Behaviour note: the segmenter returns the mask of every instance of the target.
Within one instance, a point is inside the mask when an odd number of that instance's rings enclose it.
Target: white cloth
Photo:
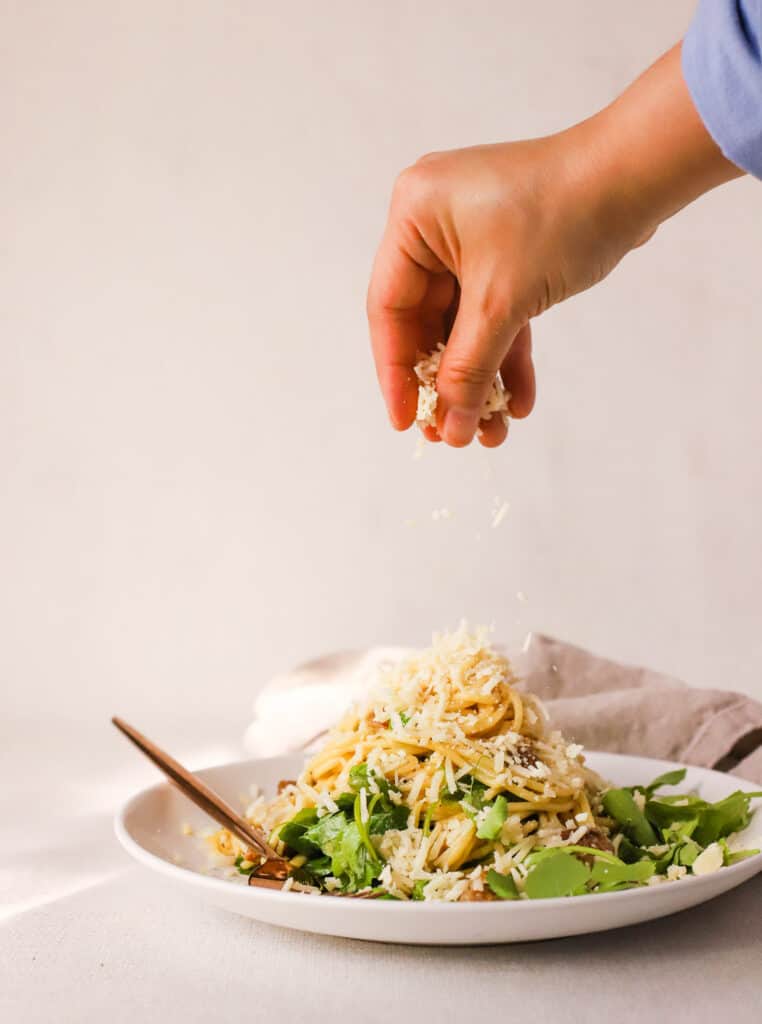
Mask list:
[[[649,669],[624,665],[550,636],[530,633],[522,651],[511,653],[511,660],[526,689],[540,697],[548,709],[553,725],[589,749],[666,759],[734,772],[744,778],[762,783],[762,704],[746,696],[732,691],[693,688],[676,679]],[[257,757],[310,747],[317,736],[330,727],[350,702],[366,690],[381,666],[400,660],[407,650],[397,647],[378,647],[363,651],[344,651],[323,655],[275,678],[259,693],[254,706],[255,717],[245,736],[246,748]]]

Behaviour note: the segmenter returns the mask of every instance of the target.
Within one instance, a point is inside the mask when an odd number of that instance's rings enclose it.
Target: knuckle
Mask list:
[[[426,188],[425,175],[418,166],[414,164],[404,169],[398,176],[395,182],[393,192],[393,199],[396,204],[408,204],[418,198]]]
[[[497,332],[511,319],[511,312],[513,304],[509,290],[505,288],[487,288],[475,301],[475,311],[483,323],[489,325],[490,329]]]
[[[486,385],[490,383],[494,375],[490,368],[478,364],[468,359],[456,357],[450,360],[444,369],[444,384],[452,390],[461,393],[472,394],[481,392]]]
[[[439,151],[432,151],[422,155],[416,162],[416,166],[432,170],[438,169],[445,160],[446,153]]]
[[[403,170],[396,179],[393,192],[393,196],[396,202],[409,203],[414,203],[430,195],[434,187],[440,164],[441,154],[437,153],[431,153],[425,155]]]

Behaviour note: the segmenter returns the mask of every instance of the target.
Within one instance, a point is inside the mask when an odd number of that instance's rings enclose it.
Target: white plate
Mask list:
[[[739,885],[762,869],[762,854],[710,874],[645,888],[595,895],[529,901],[468,903],[370,901],[341,899],[247,887],[245,880],[210,877],[208,856],[201,841],[182,833],[184,823],[196,828],[208,827],[210,820],[170,784],[161,784],[140,792],[123,807],[116,819],[116,833],[123,846],[136,860],[184,888],[187,898],[196,898],[264,922],[307,931],[360,939],[417,944],[465,945],[547,939],[611,929],[661,917],[707,901]],[[235,807],[244,804],[252,781],[258,783],[266,794],[274,794],[278,779],[293,778],[302,769],[302,756],[288,756],[232,763],[197,773]],[[650,759],[590,752],[587,759],[593,769],[616,785],[644,784],[662,772],[682,766]],[[696,789],[703,798],[717,801],[737,789],[754,791],[754,785],[739,778],[690,766],[680,790]],[[762,836],[762,811],[758,809],[746,834],[751,839]]]

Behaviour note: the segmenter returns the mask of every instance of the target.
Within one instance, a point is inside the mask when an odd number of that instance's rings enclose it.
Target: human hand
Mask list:
[[[511,394],[510,413],[519,418],[529,414],[536,398],[529,322],[549,307],[601,281],[631,249],[647,240],[662,221],[712,186],[742,173],[724,158],[702,124],[683,81],[677,46],[602,113],[557,135],[529,141],[478,147],[428,155],[400,175],[394,189],[387,227],[376,258],[368,294],[368,315],[378,375],[393,426],[406,430],[416,418],[417,384],[413,369],[419,355],[447,341],[437,380],[437,429],[425,428],[426,437],[460,447],[469,443],[480,426],[479,412],[498,371]],[[492,448],[504,440],[508,429],[501,416],[494,416],[479,429],[480,442]]]

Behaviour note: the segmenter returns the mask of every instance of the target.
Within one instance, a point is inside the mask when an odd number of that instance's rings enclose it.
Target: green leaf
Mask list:
[[[469,816],[473,816],[473,812],[482,809],[485,803],[484,797],[487,787],[471,775],[465,775],[458,781],[455,793],[450,793],[444,783],[439,797],[442,803],[459,803],[467,805],[463,808]]]
[[[278,838],[288,847],[298,853],[309,857],[314,856],[320,852],[320,848],[314,843],[305,838],[305,831],[317,822],[317,812],[315,808],[305,808],[297,813],[279,829]]]
[[[356,891],[370,885],[380,871],[382,863],[372,861],[369,856],[357,823],[353,821],[347,824],[341,835],[331,858],[332,874],[341,880],[344,891]]]
[[[308,860],[305,864],[298,868],[294,869],[293,874],[295,880],[304,884],[320,887],[323,879],[327,876],[332,874],[332,867],[331,858],[325,856]]]
[[[328,856],[332,856],[335,848],[348,824],[348,820],[344,813],[338,812],[318,819],[316,823],[306,829],[303,836],[304,840],[312,844]]]
[[[707,802],[694,793],[679,793],[675,794],[663,794],[653,798],[664,804],[670,804],[685,808],[692,808],[697,810],[703,807],[707,806]]]
[[[700,818],[706,805],[703,801],[692,801],[684,805],[676,805],[666,800],[648,800],[645,807],[645,813],[649,822],[659,828],[662,832],[673,831],[679,822],[692,822]]]
[[[679,848],[676,854],[675,861],[679,864],[685,866],[691,866],[701,851],[701,847],[691,839],[687,839]]]
[[[652,860],[656,874],[666,874],[668,868],[674,861],[680,847],[680,843],[673,843],[671,844],[658,844],[661,845],[667,845],[667,850],[661,854],[657,854],[646,850],[647,857]]]
[[[380,793],[384,795],[388,794],[389,784],[387,780],[381,775],[369,769],[367,763],[362,763],[351,767],[348,779],[350,787],[355,793],[359,793],[362,788],[365,788],[369,796],[373,794],[373,782]]]
[[[648,785],[644,787],[634,787],[641,789],[644,794],[649,797],[658,789],[667,785],[674,785],[678,784],[684,780],[686,773],[686,768],[666,772],[656,778]]]
[[[353,814],[354,802],[356,798],[356,793],[341,793],[336,799],[335,802],[339,810],[351,816]]]
[[[719,844],[723,851],[723,862],[724,866],[729,866],[755,855],[759,854],[760,850],[751,848],[743,850],[731,851],[726,840],[721,837]]]
[[[532,867],[526,877],[525,890],[528,897],[532,899],[560,897],[574,895],[582,892],[590,876],[590,869],[574,856],[563,851],[544,858]]]
[[[591,872],[591,879],[596,885],[600,891],[609,891],[624,885],[643,884],[655,873],[654,863],[649,860],[643,860],[630,864],[614,864],[598,860],[594,865]]]
[[[486,882],[490,890],[501,900],[514,900],[519,898],[519,893],[514,880],[511,875],[502,874],[491,868],[487,874]]]
[[[354,811],[354,821],[361,840],[371,861],[378,862],[379,858],[374,846],[372,844],[368,833],[367,826],[362,817],[362,802],[359,794],[355,800]]]
[[[331,861],[331,873],[336,877],[348,876],[351,870],[353,875],[361,873],[359,869],[364,869],[365,861],[360,861],[361,855],[366,855],[366,851],[363,845],[361,836],[354,821],[345,824],[332,846]]]
[[[477,830],[476,834],[478,838],[494,840],[499,837],[502,827],[507,817],[507,802],[503,796],[498,796],[494,802],[489,808],[486,815]]]
[[[430,804],[427,808],[422,825],[422,830],[424,835],[428,835],[431,829],[432,816],[436,808],[440,805],[441,801]]]
[[[757,855],[760,853],[760,849],[747,849],[728,853],[727,858],[725,862],[727,866],[733,865],[734,864],[749,857]]]
[[[750,812],[749,808],[752,795],[741,791],[737,791],[720,801],[706,806],[700,816],[699,824],[692,837],[704,847],[715,841],[732,833],[741,830],[747,826],[750,820]]]
[[[419,879],[414,883],[410,898],[415,901],[421,901],[425,899],[424,892],[425,887],[428,883],[428,880],[424,879]]]
[[[349,821],[342,811],[322,818],[304,832],[304,839],[314,844],[331,860],[331,873],[341,881],[344,891],[354,891],[368,886],[381,870],[381,861],[370,858],[362,834],[355,821]]]
[[[378,812],[370,815],[368,825],[368,830],[369,834],[382,834],[389,830],[403,830],[407,828],[408,821],[410,813],[410,809],[404,805],[393,805],[391,810]]]
[[[658,838],[651,825],[635,801],[631,792],[626,789],[610,789],[605,792],[602,797],[603,806],[610,817],[614,819],[628,838],[640,846],[654,845],[658,842]]]
[[[695,817],[679,822],[675,822],[667,828],[662,830],[663,837],[665,843],[679,842],[692,836],[699,823],[699,818]]]
[[[256,866],[254,863],[247,860],[239,854],[235,859],[234,865],[241,875],[249,876]]]
[[[364,788],[370,791],[369,774],[368,766],[365,762],[352,766],[349,772],[348,779],[350,787],[355,793],[359,793],[360,789]]]
[[[608,851],[603,851],[597,848],[576,844],[559,847],[547,847],[538,849],[527,857],[525,863],[529,865],[536,863],[541,860],[560,852],[579,854],[590,857],[594,857],[603,861],[616,865],[622,865],[624,862],[614,854]]]
[[[620,859],[626,863],[633,863],[641,859],[644,855],[644,851],[632,842],[623,834],[618,847],[618,854]]]
[[[680,844],[695,833],[705,809],[710,805],[697,797],[681,798],[686,802],[677,804],[672,801],[679,798],[663,798],[649,800],[646,804],[645,813],[649,820],[661,834],[662,842],[669,844]]]

